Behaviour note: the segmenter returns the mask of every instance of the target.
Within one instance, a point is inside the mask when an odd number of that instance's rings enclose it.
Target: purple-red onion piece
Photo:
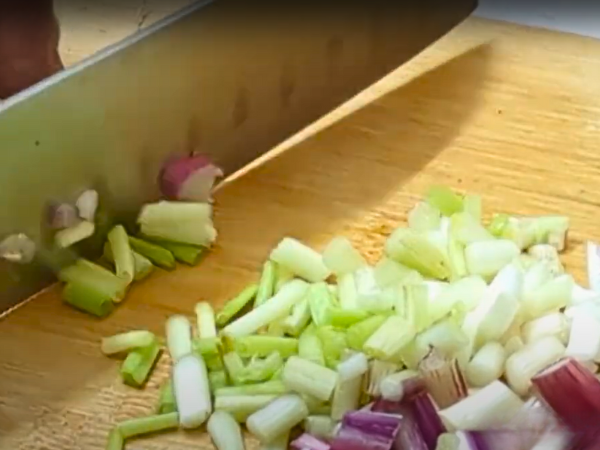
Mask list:
[[[571,430],[577,431],[591,424],[600,424],[600,382],[593,373],[573,358],[563,358],[563,359],[537,374],[532,380],[536,392],[543,400]]]
[[[331,444],[331,450],[392,450],[398,433],[401,427],[401,418],[390,414],[378,413],[363,411],[355,411],[345,415],[343,419],[341,427]]]
[[[172,157],[165,163],[159,174],[159,186],[162,194],[169,199],[178,200],[183,200],[199,202],[211,202],[213,186],[216,180],[224,175],[221,169],[212,163],[207,156],[200,154]]]
[[[95,222],[95,217],[99,202],[99,196],[97,191],[91,189],[85,191],[80,195],[76,201],[76,205],[79,217],[84,220],[91,222]]]
[[[304,433],[298,438],[291,442],[291,447],[296,450],[329,450],[331,449],[330,445],[311,435],[306,433]]]
[[[425,392],[422,392],[409,401],[409,402],[414,415],[414,419],[418,426],[429,450],[435,450],[438,437],[446,431],[446,430],[429,395]]]
[[[48,206],[47,213],[47,222],[50,229],[57,230],[73,227],[78,224],[80,220],[76,208],[68,203],[52,203]]]
[[[35,257],[37,247],[35,243],[26,235],[22,233],[7,236],[0,244],[0,258],[4,259],[10,262],[22,264],[30,263]]]

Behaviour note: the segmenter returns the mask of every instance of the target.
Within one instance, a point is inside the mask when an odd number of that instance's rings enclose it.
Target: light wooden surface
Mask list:
[[[379,257],[384,240],[393,228],[405,222],[407,211],[433,182],[483,195],[486,213],[501,211],[518,214],[569,214],[572,220],[569,247],[564,259],[569,270],[583,283],[583,244],[586,239],[600,238],[597,222],[600,181],[600,43],[589,39],[472,18],[403,69],[397,71],[333,116],[349,115],[336,123],[327,118],[320,126],[331,125],[323,131],[307,130],[308,138],[286,150],[282,149],[261,165],[237,177],[218,192],[215,219],[220,235],[216,248],[199,268],[182,268],[172,273],[160,273],[134,287],[125,304],[106,320],[96,321],[62,305],[55,288],[39,296],[0,322],[0,449],[102,449],[110,427],[117,421],[152,412],[161,381],[166,378],[168,365],[164,359],[143,392],[122,386],[118,378],[118,362],[101,356],[98,345],[100,337],[133,328],[147,328],[162,335],[165,318],[176,311],[192,315],[194,303],[204,298],[218,305],[256,278],[260,265],[281,236],[292,235],[320,248],[335,234],[346,234],[373,261]],[[209,449],[209,441],[202,432],[179,432],[130,442],[128,449]]]

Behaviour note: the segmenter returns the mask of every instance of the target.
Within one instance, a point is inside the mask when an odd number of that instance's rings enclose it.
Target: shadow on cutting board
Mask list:
[[[218,305],[256,277],[257,271],[273,246],[284,235],[294,236],[317,246],[323,243],[334,233],[344,232],[344,224],[358,219],[395,192],[453,142],[479,103],[481,90],[486,80],[491,51],[490,46],[479,46],[427,72],[228,184],[217,194],[216,221],[220,235],[216,248],[199,267],[157,274],[133,288],[126,302],[105,321],[90,321],[89,317],[65,307],[58,299],[56,287],[13,313],[0,329],[0,359],[4,374],[0,389],[0,433],[10,440],[0,439],[0,448],[14,439],[24,445],[37,442],[51,429],[68,442],[74,429],[85,435],[86,424],[93,422],[105,429],[128,408],[125,404],[151,404],[158,387],[154,381],[149,391],[135,392],[119,383],[116,362],[100,355],[98,344],[101,337],[126,329],[147,328],[162,335],[165,317],[175,311],[191,314],[198,299],[211,299]],[[396,225],[407,212],[399,209],[383,220]],[[368,229],[360,234],[379,233],[381,239],[389,230]],[[79,426],[66,426],[69,420],[80,422]],[[104,414],[108,402],[111,418]]]

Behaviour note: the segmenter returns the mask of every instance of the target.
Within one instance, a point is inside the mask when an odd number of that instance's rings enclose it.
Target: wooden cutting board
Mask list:
[[[129,329],[146,328],[162,335],[165,319],[176,311],[192,315],[195,302],[206,299],[218,306],[256,278],[261,264],[278,240],[289,234],[320,249],[335,234],[345,234],[372,262],[378,258],[384,241],[393,228],[405,222],[407,212],[433,182],[482,195],[486,213],[505,212],[516,214],[567,214],[572,218],[569,246],[563,260],[580,282],[585,282],[583,243],[588,239],[600,239],[598,224],[600,193],[600,42],[592,39],[471,18],[442,41],[338,111],[277,150],[267,160],[224,185],[217,194],[216,222],[220,235],[215,249],[200,267],[158,273],[133,288],[126,302],[109,319],[97,321],[62,304],[56,288],[49,289],[0,321],[0,449],[101,449],[114,422],[152,412],[161,382],[168,376],[168,362],[164,357],[145,390],[139,391],[121,385],[118,376],[119,362],[100,355],[99,338]],[[212,447],[204,432],[178,432],[130,442],[130,449],[207,449]]]

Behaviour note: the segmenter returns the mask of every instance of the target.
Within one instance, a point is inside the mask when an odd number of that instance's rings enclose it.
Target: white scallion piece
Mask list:
[[[590,301],[600,302],[600,292],[596,292],[590,289],[587,289],[576,283],[574,283],[573,288],[572,295],[571,304],[575,306],[585,302]]]
[[[336,426],[337,422],[329,416],[323,415],[311,415],[306,418],[303,423],[303,427],[304,431],[316,437],[324,440],[328,440],[333,438],[334,434],[334,430]],[[287,450],[287,447],[284,449]]]
[[[408,275],[415,273],[415,271],[391,259],[384,256],[376,264],[374,268],[374,274],[377,284],[382,288],[383,288],[403,282]]]
[[[416,231],[431,231],[436,230],[439,228],[441,220],[441,213],[438,209],[426,202],[418,202],[408,214],[408,224],[410,228]]]
[[[344,381],[358,377],[362,376],[368,371],[369,367],[368,359],[365,354],[358,352],[360,353],[355,353],[337,365],[337,370],[339,377],[339,381]]]
[[[447,428],[451,430],[484,430],[507,422],[517,414],[524,405],[523,401],[510,389],[506,385],[499,381],[494,381],[475,393],[463,399],[459,402],[447,408],[440,411],[439,414]]]
[[[355,410],[359,407],[361,394],[361,390],[363,378],[362,376],[357,376],[353,378],[341,380],[339,380],[335,388],[331,404],[331,418],[337,421],[341,420],[346,413]]]
[[[175,363],[184,356],[190,354],[192,351],[192,338],[191,325],[187,317],[180,315],[176,315],[169,317],[166,323],[166,330],[167,346],[172,359]]]
[[[309,286],[306,282],[299,280],[292,280],[281,288],[279,292],[256,308],[228,325],[223,329],[223,333],[231,337],[241,337],[250,335],[272,322],[285,317],[290,311],[294,304],[302,300],[308,291]]]
[[[99,201],[99,195],[97,191],[93,190],[85,190],[77,199],[75,205],[78,211],[79,217],[85,220],[90,222],[94,222],[95,216]]]
[[[60,248],[67,248],[93,235],[95,231],[95,226],[94,222],[82,221],[77,224],[69,228],[60,230],[55,234],[54,238],[56,245]]]
[[[418,345],[426,347],[432,346],[445,356],[453,356],[468,344],[468,338],[453,319],[449,318],[441,321],[435,324],[418,335],[416,338]]]
[[[174,391],[181,427],[190,429],[199,427],[207,420],[212,411],[212,404],[207,370],[204,361],[199,357],[193,354],[189,354],[178,360],[173,369],[173,383]]]
[[[576,315],[573,319],[565,355],[570,356],[584,362],[598,360],[600,356],[600,322],[594,316],[580,315]]]
[[[559,255],[557,250],[554,246],[547,244],[539,244],[533,246],[528,249],[528,254],[535,258],[535,259],[539,261],[543,261],[547,263],[553,275],[559,275],[564,273],[564,268],[560,260]]]
[[[572,321],[575,316],[580,315],[587,315],[592,316],[599,320],[600,320],[600,302],[595,300],[589,300],[573,306],[567,307],[564,312],[565,317],[569,320]]]
[[[556,336],[563,344],[567,344],[569,335],[569,324],[565,315],[559,312],[555,312],[543,316],[523,324],[521,329],[524,342],[528,344],[546,336]]]
[[[334,371],[308,360],[295,356],[291,356],[287,361],[283,370],[282,379],[286,387],[301,394],[309,395],[321,401],[328,401],[331,397],[339,379],[338,374]]]
[[[330,276],[331,272],[324,263],[321,254],[297,240],[286,236],[271,253],[270,258],[273,261],[288,269],[298,276],[308,281],[313,282],[323,281]]]
[[[505,342],[504,346],[506,358],[507,358],[518,351],[522,349],[525,345],[521,337],[519,336],[512,336]]]
[[[300,423],[310,414],[304,401],[299,396],[290,394],[279,397],[262,409],[254,413],[247,419],[246,424],[249,431],[262,442],[270,442],[287,432]]]
[[[472,275],[459,280],[452,283],[435,298],[435,302],[428,305],[428,309],[431,316],[431,321],[437,321],[448,315],[455,307],[461,304],[467,312],[474,310],[479,304],[487,288],[487,284],[481,276]]]
[[[485,278],[490,278],[497,274],[500,270],[520,254],[520,249],[513,241],[499,239],[497,240],[492,240],[475,242],[468,245],[465,250],[465,257],[469,273],[473,275],[480,275]]]
[[[527,394],[531,386],[531,379],[539,371],[555,362],[563,356],[565,352],[565,347],[556,336],[548,336],[527,345],[522,349],[514,353],[507,359],[505,367],[505,373],[506,379],[510,387],[519,395],[524,396]]]
[[[407,369],[387,376],[380,381],[380,388],[381,396],[387,400],[396,402],[401,401],[404,395],[403,381],[420,376],[418,372],[408,369]]]
[[[369,266],[358,268],[354,274],[357,296],[358,307],[367,311],[378,312],[382,310],[391,309],[392,305],[388,304],[382,304],[382,290],[376,281],[373,268]]]
[[[399,371],[401,367],[401,365],[391,362],[378,360],[379,359],[374,359],[369,362],[368,383],[366,390],[367,394],[373,397],[379,397],[381,394],[380,388],[382,380],[386,377]]]
[[[587,256],[587,268],[588,282],[591,289],[595,292],[600,293],[600,250],[599,245],[593,242],[588,241],[586,246]]]
[[[143,330],[135,330],[108,337],[102,339],[101,346],[101,351],[106,355],[110,355],[130,351],[134,349],[149,346],[153,342],[155,337],[154,334],[149,331]]]
[[[469,385],[476,387],[485,387],[490,383],[500,378],[503,372],[506,356],[504,347],[499,342],[488,342],[477,351],[467,366],[466,377]]]
[[[359,252],[353,247],[351,242],[345,237],[338,236],[333,238],[326,247],[323,253],[323,263],[338,277],[345,274],[354,272],[361,267],[367,264],[365,260]]]
[[[522,298],[525,301],[539,288],[554,278],[550,265],[545,261],[538,261],[533,264],[526,270],[523,282]]]
[[[197,318],[197,334],[200,339],[211,338],[217,338],[217,333],[214,310],[211,305],[207,302],[198,302],[195,307],[195,311]]]
[[[215,411],[208,420],[207,425],[207,430],[215,446],[219,450],[244,450],[245,448],[241,428],[235,419],[228,413],[224,411]]]

